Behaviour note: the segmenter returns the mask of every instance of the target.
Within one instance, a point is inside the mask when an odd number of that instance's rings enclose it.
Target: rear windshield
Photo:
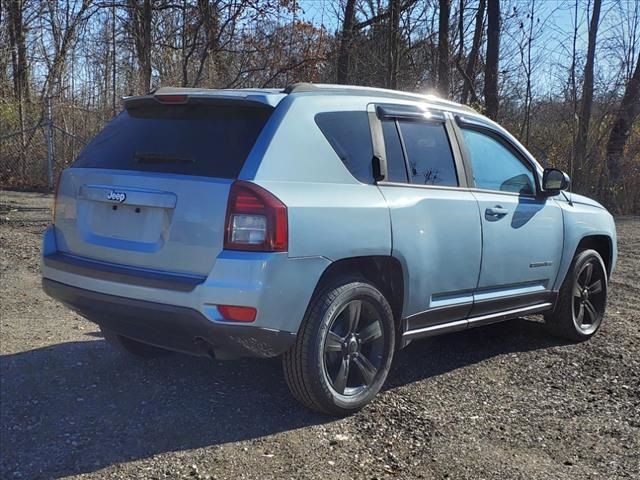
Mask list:
[[[237,106],[215,106],[198,104],[176,105],[154,104],[124,111],[109,123],[82,151],[72,166],[82,168],[98,168],[171,173],[236,179],[259,134],[272,112],[271,108]]]

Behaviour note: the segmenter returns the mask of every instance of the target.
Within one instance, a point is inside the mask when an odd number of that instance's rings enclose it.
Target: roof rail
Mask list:
[[[295,83],[287,86],[282,92],[286,94],[314,92],[323,93],[349,93],[355,95],[375,95],[392,98],[424,101],[445,107],[450,107],[475,113],[478,113],[471,107],[444,99],[434,95],[426,94],[420,94],[373,87],[331,84]]]
[[[298,82],[300,83],[295,83],[287,85],[284,89],[282,93],[288,94],[315,91],[319,90],[316,84],[305,82]]]

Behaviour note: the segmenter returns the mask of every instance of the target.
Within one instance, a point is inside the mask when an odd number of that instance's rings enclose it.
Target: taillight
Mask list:
[[[288,229],[287,208],[281,201],[269,192],[253,183],[242,181],[235,181],[231,187],[229,195],[226,219],[224,249],[276,252],[288,251]]]
[[[57,204],[59,187],[62,175],[62,173],[60,173],[57,178],[55,183],[54,194],[53,205],[51,211],[51,224],[55,224],[55,219]]]

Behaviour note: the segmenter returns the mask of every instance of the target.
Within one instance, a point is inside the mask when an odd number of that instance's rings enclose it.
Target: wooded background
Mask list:
[[[281,87],[297,81],[366,85],[420,92],[435,92],[444,97],[470,105],[506,126],[544,164],[565,169],[572,177],[574,190],[597,198],[617,213],[640,212],[640,2],[633,0],[0,0],[0,186],[35,188],[46,184],[46,156],[55,156],[55,172],[69,164],[85,142],[119,111],[122,96],[145,93],[158,86],[190,86],[214,88]],[[47,134],[52,139],[47,153]]]

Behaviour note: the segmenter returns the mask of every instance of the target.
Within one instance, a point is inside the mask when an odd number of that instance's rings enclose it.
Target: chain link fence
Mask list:
[[[6,135],[0,137],[0,188],[44,188],[49,186],[47,162],[47,146],[42,127],[39,125],[28,129]]]
[[[84,111],[80,117],[65,112],[68,106],[61,103],[52,108],[51,102],[46,102],[43,115],[38,118],[32,116],[23,123],[33,126],[7,133],[0,132],[0,189],[35,189],[40,190],[53,189],[60,171],[69,166],[85,144],[104,123],[108,119],[103,119],[100,111]],[[82,134],[72,133],[68,130],[69,120],[74,131],[80,130]],[[86,121],[89,116],[90,121]]]

